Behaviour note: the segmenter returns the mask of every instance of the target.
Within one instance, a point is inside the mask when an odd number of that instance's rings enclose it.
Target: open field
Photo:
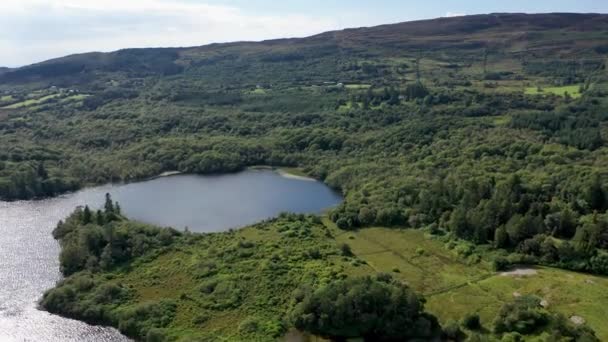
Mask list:
[[[81,101],[91,95],[82,94],[78,94],[74,95],[66,96],[62,94],[53,94],[35,98],[31,98],[21,102],[15,103],[2,108],[9,109],[17,109],[34,107],[40,105],[44,104],[54,99],[57,99],[59,104],[64,104]]]
[[[367,89],[371,87],[371,85],[367,84],[347,84],[344,86],[348,89],[356,90],[361,89]]]
[[[45,96],[39,98],[31,99],[30,99],[10,105],[5,107],[7,109],[17,109],[42,104],[45,102],[58,97],[61,95],[59,94],[53,94]]]
[[[260,88],[256,88],[256,89],[246,92],[247,94],[258,95],[264,95],[268,94],[268,91],[266,89]]]
[[[474,280],[484,279],[492,275],[489,265],[483,262],[470,264],[465,260],[460,258],[453,252],[445,248],[441,242],[426,237],[420,230],[398,230],[382,228],[371,228],[353,232],[344,232],[336,229],[336,240],[340,243],[347,243],[352,249],[354,254],[363,260],[376,272],[392,273],[394,277],[403,281],[420,293],[425,295],[448,290]]]
[[[541,87],[539,92],[538,87],[529,87],[525,89],[525,94],[530,95],[544,95],[551,94],[561,96],[565,96],[566,92],[573,98],[578,98],[582,96],[580,92],[580,85],[568,85],[570,86],[548,87]]]
[[[608,340],[608,327],[605,320],[608,315],[608,278],[550,268],[537,268],[537,275],[521,276],[504,276],[492,271],[486,262],[471,263],[446,248],[443,243],[419,230],[406,230],[382,228],[371,228],[353,232],[339,230],[328,221],[323,222],[331,228],[338,242],[349,244],[357,257],[365,261],[373,271],[391,273],[395,277],[405,282],[426,297],[428,310],[439,317],[443,323],[452,320],[460,321],[467,313],[478,312],[485,327],[490,327],[493,320],[502,304],[517,295],[533,294],[547,300],[549,309],[563,314],[567,317],[580,316],[594,329],[601,340]]]
[[[503,303],[518,295],[536,295],[547,301],[549,309],[563,314],[567,317],[576,316],[581,316],[603,342],[608,340],[608,326],[605,321],[608,316],[608,278],[583,274],[550,268],[537,268],[537,275],[521,276],[508,276],[496,275],[478,282],[472,282],[465,286],[435,295],[427,296],[427,308],[445,322],[450,319],[459,320],[468,312],[479,312],[484,326],[489,326]]]

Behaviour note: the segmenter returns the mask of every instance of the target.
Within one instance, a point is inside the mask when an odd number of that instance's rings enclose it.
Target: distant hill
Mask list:
[[[318,60],[324,60],[328,70],[336,67],[337,60],[360,57],[411,57],[431,55],[435,58],[442,58],[449,62],[470,60],[478,57],[488,50],[528,58],[596,58],[608,53],[608,14],[574,14],[570,13],[524,14],[496,13],[492,14],[433,19],[370,27],[328,32],[306,38],[273,40],[258,42],[240,42],[181,48],[163,48],[127,49],[109,53],[87,53],[59,58],[11,70],[0,71],[0,83],[20,84],[32,82],[66,85],[88,85],[99,78],[138,77],[153,75],[175,75],[187,70],[205,69],[212,65],[219,65],[227,61],[250,67],[261,64]],[[312,80],[310,73],[302,75],[296,72],[292,77]],[[339,74],[329,72],[328,78],[337,78]],[[280,82],[272,77],[263,77],[267,81]]]

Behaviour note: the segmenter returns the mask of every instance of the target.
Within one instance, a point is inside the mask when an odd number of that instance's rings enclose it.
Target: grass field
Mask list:
[[[256,95],[264,95],[268,94],[268,91],[266,89],[260,88],[256,88],[256,89],[248,91],[247,93],[249,94]]]
[[[568,85],[570,86],[548,87],[541,87],[540,92],[538,87],[527,87],[525,90],[525,94],[530,95],[539,95],[552,94],[560,96],[565,96],[566,92],[573,98],[578,98],[582,96],[580,92],[580,85]]]
[[[371,228],[353,232],[341,232],[336,229],[336,240],[340,243],[347,243],[359,258],[366,261],[367,265],[375,272],[381,272],[392,273],[394,277],[403,281],[420,293],[426,295],[447,290],[465,284],[470,281],[482,279],[492,275],[489,265],[483,262],[471,264],[466,260],[460,258],[453,252],[445,248],[441,242],[427,238],[421,231],[411,230],[394,230],[382,228]]]
[[[347,84],[344,86],[348,89],[358,90],[359,89],[367,89],[371,87],[371,85],[367,84]]]
[[[27,108],[36,106],[44,104],[49,101],[53,99],[59,99],[58,102],[64,104],[74,102],[78,102],[83,100],[90,95],[84,94],[79,94],[68,96],[62,97],[65,95],[59,94],[52,94],[37,98],[33,98],[20,102],[12,104],[2,108],[9,109],[14,109]]]
[[[82,94],[76,94],[78,95],[74,95],[63,98],[58,102],[62,103],[75,102],[81,101],[90,96],[92,95]]]
[[[490,327],[493,320],[502,304],[517,295],[534,294],[546,300],[550,309],[570,317],[574,315],[583,317],[591,328],[595,330],[600,340],[608,340],[608,325],[605,320],[608,315],[608,278],[576,273],[552,268],[537,268],[537,275],[525,276],[504,276],[491,271],[489,264],[483,260],[478,263],[472,263],[446,248],[443,243],[419,230],[404,230],[381,228],[371,228],[353,232],[340,230],[327,220],[323,223],[330,228],[338,242],[349,244],[357,257],[365,261],[370,271],[391,273],[425,296],[427,300],[427,309],[438,317],[444,323],[450,320],[460,321],[467,313],[478,312],[485,327]]]
[[[595,330],[598,337],[603,341],[608,340],[608,327],[606,319],[608,315],[608,278],[600,277],[549,268],[537,268],[537,275],[525,276],[504,276],[498,275],[449,291],[435,295],[427,296],[427,309],[437,315],[443,321],[452,320],[459,320],[468,312],[479,312],[484,326],[489,327],[493,319],[504,302],[511,299],[516,295],[534,294],[547,301],[549,309],[563,314],[567,317],[576,316],[583,317],[589,326]]]
[[[25,100],[26,101],[19,102],[5,107],[3,108],[10,109],[17,109],[42,104],[47,101],[58,97],[62,95],[58,94],[51,94],[53,95],[49,95],[38,98]]]

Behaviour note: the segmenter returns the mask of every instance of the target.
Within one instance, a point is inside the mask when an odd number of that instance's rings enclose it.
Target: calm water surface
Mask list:
[[[316,181],[286,178],[272,171],[250,171],[236,174],[213,176],[177,175],[134,184],[96,187],[51,199],[38,201],[0,202],[0,341],[128,341],[114,329],[90,326],[80,322],[52,315],[37,309],[37,302],[44,291],[52,286],[61,278],[58,261],[59,247],[52,237],[51,232],[57,222],[71,213],[76,206],[86,204],[97,209],[101,206],[106,192],[112,193],[112,198],[120,202],[123,212],[131,218],[146,222],[199,232],[217,232],[254,223],[286,211],[302,213],[317,213],[341,202],[341,197],[321,183]]]

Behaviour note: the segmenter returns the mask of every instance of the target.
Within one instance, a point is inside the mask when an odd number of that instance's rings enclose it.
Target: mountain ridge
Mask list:
[[[478,55],[483,49],[501,49],[505,51],[525,50],[531,45],[535,45],[535,49],[543,48],[549,51],[559,51],[564,55],[578,55],[593,52],[593,48],[602,45],[603,37],[578,39],[568,37],[584,32],[590,33],[608,30],[608,15],[596,13],[550,13],[532,14],[510,13],[485,14],[412,21],[368,27],[352,28],[326,32],[302,38],[286,38],[258,41],[244,41],[220,43],[189,47],[139,48],[122,49],[110,52],[90,52],[65,56],[17,68],[0,71],[0,83],[49,82],[50,78],[79,75],[89,75],[95,72],[123,72],[131,67],[135,73],[170,75],[178,73],[197,63],[206,63],[210,59],[227,58],[252,58],[271,62],[279,60],[307,59],[331,55],[356,54],[400,55],[404,53],[415,54],[423,50],[434,51],[462,50]],[[555,33],[555,38],[547,39],[544,34],[551,31]],[[77,83],[82,82],[82,77],[77,77]],[[275,53],[277,57],[267,56]]]

